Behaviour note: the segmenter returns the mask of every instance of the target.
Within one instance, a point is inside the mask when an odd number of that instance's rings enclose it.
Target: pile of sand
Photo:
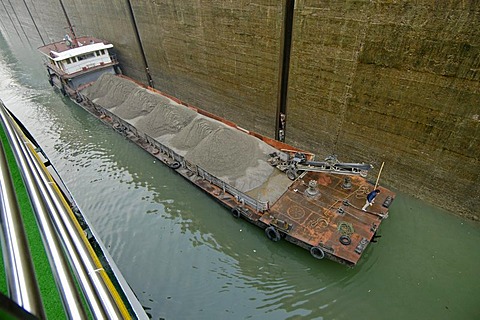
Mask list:
[[[180,105],[162,103],[158,105],[146,116],[140,118],[136,123],[136,128],[154,138],[159,137],[163,135],[177,133],[189,124],[197,114],[195,111]]]
[[[204,116],[163,96],[149,91],[128,80],[111,75],[105,74],[93,85],[85,90],[84,94],[95,103],[108,109],[113,113],[126,121],[134,119],[131,123],[140,131],[159,141],[168,147],[180,151],[190,163],[198,165],[206,171],[232,185],[242,192],[252,191],[258,200],[273,200],[262,196],[263,192],[258,191],[273,188],[269,181],[274,169],[266,161],[268,154],[276,150],[270,146],[256,138],[222,123]]]
[[[182,153],[187,161],[199,166],[211,174],[219,178],[235,187],[239,190],[244,192],[262,186],[272,173],[273,169],[265,160],[275,149],[255,138],[236,129],[229,127],[222,123],[208,118],[199,114],[198,116],[185,127],[168,142],[162,141],[171,147],[187,151]]]
[[[213,132],[222,126],[222,124],[214,120],[212,120],[202,115],[197,115],[191,122],[176,135],[172,138],[171,143],[172,146],[179,149],[188,151],[197,146],[199,143]]]
[[[169,103],[168,99],[158,94],[156,94],[146,89],[140,87],[136,87],[129,95],[126,100],[117,107],[111,111],[121,118],[126,119],[133,119],[137,117],[146,115],[150,113],[156,106],[161,105],[165,105]]]
[[[103,74],[93,85],[85,89],[83,92],[91,101],[107,109],[110,109],[118,106],[124,102],[132,92],[141,89],[138,85],[131,81],[109,74]]]
[[[245,174],[247,169],[252,166],[256,166],[259,157],[258,150],[256,141],[253,141],[253,138],[237,130],[226,127],[221,127],[214,131],[205,138],[194,148],[187,152],[185,158],[190,162],[197,164],[208,172],[218,177],[226,177],[237,178]]]

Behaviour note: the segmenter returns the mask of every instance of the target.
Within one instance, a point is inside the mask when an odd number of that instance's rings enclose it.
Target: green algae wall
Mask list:
[[[375,165],[374,176],[384,161],[382,182],[472,219],[479,219],[480,192],[480,1],[379,1],[361,0],[329,1],[295,0],[287,111],[287,142],[314,152],[321,157],[334,153],[343,161],[368,162]],[[131,6],[153,83],[156,88],[237,123],[242,127],[274,137],[285,1],[262,0],[252,1],[198,0],[192,1],[156,0],[116,1],[95,0],[63,0],[67,12],[79,35],[88,33],[114,42],[124,73],[147,84],[144,60],[135,34],[130,10]],[[47,41],[64,37],[66,23],[58,1],[12,0],[0,6],[1,28],[6,37],[27,38],[36,46],[42,45],[39,34]]]
[[[327,3],[318,1],[298,1],[294,32],[294,54],[290,87],[289,114],[289,140],[324,154],[331,152],[337,153],[341,159],[358,160],[373,163],[378,170],[382,161],[387,162],[383,178],[386,183],[460,214],[478,218],[480,203],[480,121],[480,1],[332,1]]]

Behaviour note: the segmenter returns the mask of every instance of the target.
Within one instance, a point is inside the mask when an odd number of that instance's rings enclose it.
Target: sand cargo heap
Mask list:
[[[119,77],[105,75],[82,93],[94,103],[103,107],[141,132],[168,147],[191,163],[199,166],[209,173],[227,183],[242,192],[248,193],[258,200],[264,202],[275,202],[281,194],[271,189],[284,189],[292,183],[285,175],[280,173],[267,163],[268,155],[277,150],[260,140],[223,123],[200,114],[195,111],[168,98],[139,86],[133,82]],[[270,192],[258,192],[266,189]]]
[[[104,74],[92,85],[81,91],[82,106],[127,137],[229,208],[234,217],[244,219],[264,229],[269,240],[278,241],[283,238],[310,251],[315,258],[321,259],[325,257],[349,265],[355,265],[368,244],[373,239],[382,220],[388,216],[388,208],[395,196],[392,192],[382,187],[377,187],[382,191],[368,212],[361,211],[366,195],[375,187],[359,174],[354,165],[350,171],[342,171],[345,164],[326,162],[314,162],[313,155],[279,142],[242,129],[234,124],[167,96],[151,88],[146,88],[125,77],[108,74]],[[305,160],[298,160],[299,155],[305,156]]]

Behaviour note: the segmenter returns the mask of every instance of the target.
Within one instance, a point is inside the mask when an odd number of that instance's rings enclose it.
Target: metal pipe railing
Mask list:
[[[68,263],[63,253],[61,242],[56,232],[52,222],[49,216],[49,209],[44,201],[42,193],[36,181],[34,173],[28,162],[24,143],[19,138],[11,122],[11,118],[7,114],[2,102],[0,109],[0,116],[11,147],[18,165],[21,169],[21,173],[38,223],[48,258],[50,262],[58,290],[60,294],[67,317],[71,319],[86,319],[87,317],[82,305],[81,299],[76,289],[74,280],[70,272]]]
[[[2,244],[9,296],[20,306],[40,319],[46,318],[39,289],[27,240],[22,219],[18,205],[15,191],[6,158],[4,149],[0,140],[0,212],[2,224]]]
[[[51,220],[59,238],[64,247],[70,262],[82,288],[92,313],[96,319],[106,319],[106,314],[99,300],[92,283],[91,283],[88,272],[83,264],[80,257],[77,252],[71,236],[67,231],[64,225],[59,218],[60,210],[65,210],[65,208],[58,208],[54,198],[52,198],[49,189],[50,185],[42,179],[42,169],[38,168],[38,164],[33,159],[31,153],[26,153],[26,160],[32,172],[34,178],[37,183],[42,196],[42,198],[48,209],[49,217]]]
[[[119,319],[124,318],[101,275],[104,271],[102,265],[97,265],[89,251],[78,229],[70,217],[64,204],[58,193],[50,182],[50,180],[46,173],[33,158],[33,154],[29,153],[29,165],[36,169],[35,176],[40,185],[50,209],[51,217],[58,231],[73,265],[73,269],[77,276],[85,294],[91,310],[96,319],[108,318],[111,319]]]
[[[36,153],[32,145],[22,139],[23,134],[16,130],[16,125],[1,107],[0,115],[12,144],[12,148],[19,164],[28,191],[35,211],[37,215],[42,235],[47,240],[51,238],[52,244],[60,241],[71,264],[90,309],[95,319],[118,319],[131,318],[129,314],[104,269],[75,219],[68,204],[62,196],[60,191]],[[83,309],[78,298],[78,292],[74,291],[69,281],[57,281],[57,286],[61,294],[65,309],[68,316],[75,319],[85,317]],[[63,262],[57,259],[57,255],[53,252],[48,255],[52,257],[51,263],[56,279],[65,278]],[[46,250],[50,245],[44,239]],[[60,269],[56,270],[56,263],[60,263]],[[50,238],[50,231],[57,231]],[[66,288],[61,287],[65,282]]]

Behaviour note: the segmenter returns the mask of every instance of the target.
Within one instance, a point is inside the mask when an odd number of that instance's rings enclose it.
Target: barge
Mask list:
[[[114,60],[99,62],[93,42],[90,52],[86,43],[81,51],[67,44],[72,43],[67,37],[62,42],[38,48],[47,58],[47,68],[50,82],[79,105],[106,124],[113,128],[228,208],[234,218],[241,218],[265,230],[266,238],[276,242],[283,239],[308,250],[315,259],[328,259],[351,266],[356,265],[370,242],[372,242],[381,223],[388,215],[389,207],[396,196],[391,190],[368,181],[366,176],[372,167],[368,164],[341,163],[334,156],[317,162],[314,155],[284,143],[244,129],[228,121],[120,74],[116,74]],[[66,68],[69,59],[74,62],[77,54],[83,55],[82,70]],[[364,206],[367,195],[374,190],[381,190],[373,203]],[[107,63],[110,68],[99,68]]]

